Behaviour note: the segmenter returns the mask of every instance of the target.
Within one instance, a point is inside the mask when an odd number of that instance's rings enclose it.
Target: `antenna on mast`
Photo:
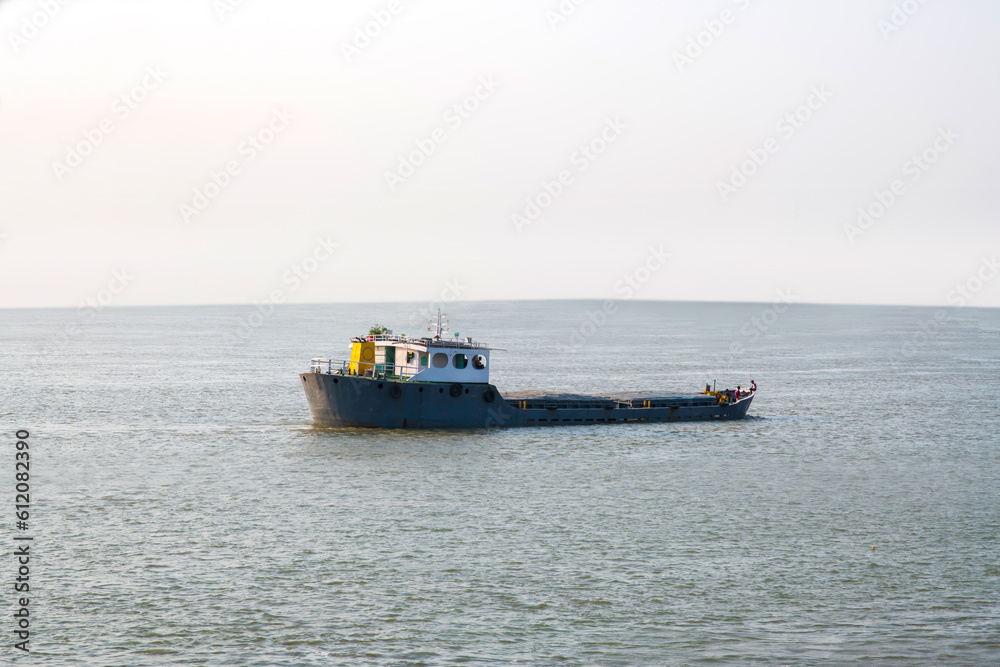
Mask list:
[[[442,335],[450,332],[447,319],[447,315],[442,314],[439,307],[437,310],[437,316],[429,321],[428,331],[434,333],[434,340],[440,340]]]

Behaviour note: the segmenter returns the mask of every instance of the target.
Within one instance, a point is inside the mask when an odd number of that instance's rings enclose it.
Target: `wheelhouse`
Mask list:
[[[391,332],[356,337],[351,339],[352,344],[350,361],[340,362],[324,359],[313,359],[313,370],[319,372],[332,372],[339,369],[342,374],[403,380],[451,383],[489,383],[491,348],[468,338],[461,339],[458,333],[448,339],[449,330],[446,318],[439,310],[429,327],[430,336],[418,338],[396,335]]]

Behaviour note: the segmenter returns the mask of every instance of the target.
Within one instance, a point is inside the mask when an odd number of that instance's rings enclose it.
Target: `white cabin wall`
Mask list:
[[[427,369],[414,376],[413,380],[439,382],[474,383],[489,383],[490,359],[488,350],[481,350],[454,348],[438,348],[430,347],[428,350],[429,364]],[[472,364],[472,359],[476,354],[481,354],[487,358],[486,368],[482,370],[475,369]],[[434,368],[433,359],[436,353],[442,353],[448,356],[447,366],[443,368]],[[454,357],[459,354],[465,354],[469,360],[465,369],[458,369],[454,367]]]

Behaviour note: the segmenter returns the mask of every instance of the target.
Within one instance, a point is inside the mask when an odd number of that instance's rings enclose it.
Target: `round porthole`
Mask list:
[[[432,359],[432,363],[435,368],[443,368],[447,367],[448,363],[448,355],[444,353],[438,352],[433,355]]]
[[[487,359],[484,355],[481,354],[473,356],[472,363],[474,369],[478,370],[482,370],[486,368],[487,364]]]
[[[468,364],[468,357],[464,354],[459,353],[454,356],[452,361],[453,365],[456,369],[465,369]]]

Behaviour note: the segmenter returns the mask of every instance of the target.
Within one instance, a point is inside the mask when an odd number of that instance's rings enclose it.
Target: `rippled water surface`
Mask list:
[[[450,312],[454,329],[509,351],[494,353],[492,379],[501,389],[696,390],[712,379],[729,387],[755,379],[761,388],[746,422],[565,427],[473,432],[394,432],[313,428],[298,377],[313,356],[346,356],[350,338],[377,321],[403,333],[420,334],[425,316],[416,305],[285,306],[249,333],[246,344],[230,347],[247,307],[116,309],[88,321],[72,310],[1,311],[3,450],[12,453],[15,428],[32,432],[33,654],[4,656],[19,663],[108,665],[551,664],[844,663],[867,659],[904,664],[1000,664],[1000,310],[951,309],[937,321],[935,309],[803,306],[769,313],[765,305],[625,303],[599,327],[584,324],[599,302],[455,304]],[[4,579],[13,579],[11,511],[3,510]],[[11,502],[10,472],[2,473],[4,498]],[[10,644],[9,619],[0,629]]]

